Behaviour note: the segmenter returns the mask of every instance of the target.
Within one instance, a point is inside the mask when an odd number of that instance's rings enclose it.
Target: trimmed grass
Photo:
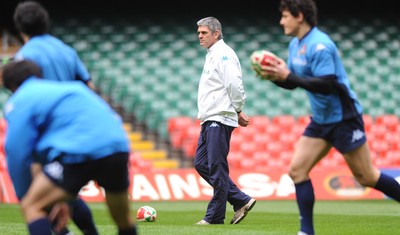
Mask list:
[[[157,222],[138,222],[139,235],[196,235],[200,234],[205,235],[240,235],[244,234],[249,235],[295,235],[299,229],[297,204],[293,201],[258,201],[244,221],[236,225],[228,224],[233,215],[232,207],[228,205],[226,219],[224,225],[199,226],[194,224],[203,218],[208,202],[204,201],[196,202],[136,202],[132,203],[134,214],[141,205],[150,205],[158,211]],[[315,213],[314,217],[316,234],[327,235],[353,235],[366,234],[377,235],[400,234],[400,205],[392,200],[374,200],[372,201],[317,201],[314,209]],[[18,205],[0,204],[0,234],[17,235],[28,234],[20,213]],[[90,203],[89,205],[92,210],[100,234],[118,234],[103,203]],[[76,234],[81,234],[71,221],[69,228]]]

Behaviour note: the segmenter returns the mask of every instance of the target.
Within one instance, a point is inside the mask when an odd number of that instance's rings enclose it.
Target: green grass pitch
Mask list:
[[[232,207],[228,204],[225,225],[193,225],[203,218],[207,205],[207,201],[185,202],[179,202],[133,202],[132,207],[134,215],[140,206],[149,205],[155,208],[158,213],[156,222],[138,222],[139,235],[211,235],[215,234],[222,235],[295,235],[299,228],[298,222],[299,218],[296,201],[259,201],[240,224],[233,225],[229,223],[233,215]],[[377,200],[363,201],[317,201],[314,208],[315,214],[314,218],[316,234],[327,235],[385,235],[400,234],[400,205],[391,200]],[[15,235],[27,234],[26,227],[22,219],[18,205],[0,204],[0,234]],[[105,235],[118,234],[103,203],[90,203],[89,205],[93,212],[96,224],[100,233]],[[69,227],[76,234],[81,234],[74,224],[70,222]]]

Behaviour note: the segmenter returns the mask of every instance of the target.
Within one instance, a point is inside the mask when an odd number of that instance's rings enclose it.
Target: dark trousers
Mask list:
[[[235,211],[239,209],[247,203],[252,198],[240,190],[231,179],[229,176],[229,170],[227,157],[229,152],[231,134],[235,128],[213,121],[207,121],[202,126],[194,161],[195,168],[201,177],[213,187],[214,193],[208,205],[206,214],[203,219],[212,224],[223,224],[224,222],[226,211],[226,202],[230,203]]]

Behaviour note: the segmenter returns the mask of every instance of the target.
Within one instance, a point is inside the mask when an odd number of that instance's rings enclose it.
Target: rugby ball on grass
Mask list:
[[[136,219],[137,217],[137,221],[150,222],[155,222],[157,217],[157,212],[153,207],[149,206],[142,206],[137,210],[137,214]]]

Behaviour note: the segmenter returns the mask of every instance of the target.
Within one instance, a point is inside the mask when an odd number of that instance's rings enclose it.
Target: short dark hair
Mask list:
[[[2,71],[3,75],[2,78],[3,86],[13,92],[28,78],[32,76],[41,77],[42,77],[42,73],[40,68],[37,64],[30,60],[13,60],[3,66]]]
[[[296,17],[301,13],[302,13],[306,22],[311,26],[316,26],[318,22],[318,12],[315,1],[313,0],[281,0],[279,8],[280,12],[281,12],[285,10],[289,11],[292,15]]]
[[[26,1],[18,4],[14,12],[13,20],[16,27],[19,31],[29,36],[30,37],[47,33],[49,26],[49,16],[47,11],[40,3],[33,1]]]

